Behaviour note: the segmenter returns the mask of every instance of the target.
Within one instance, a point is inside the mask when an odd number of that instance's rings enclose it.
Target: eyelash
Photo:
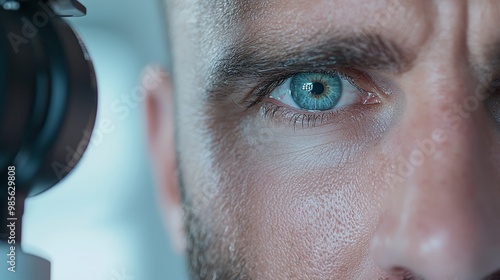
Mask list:
[[[269,118],[270,120],[283,119],[291,124],[295,129],[298,123],[302,128],[313,127],[323,124],[341,112],[345,111],[354,105],[327,111],[316,112],[298,111],[295,109],[269,101],[265,101],[274,90],[285,83],[287,79],[299,73],[291,73],[266,82],[262,83],[251,91],[249,95],[253,98],[248,98],[246,107],[247,110],[255,106],[265,102],[260,109],[264,118]],[[343,79],[345,79],[355,87],[363,94],[368,96],[370,93],[358,84],[357,81],[364,78],[371,87],[375,88],[374,82],[369,77],[367,74],[356,70],[334,70],[330,71],[316,71],[314,72],[330,75],[338,75]],[[346,73],[357,73],[360,77],[358,78],[354,78]]]
[[[270,102],[266,102],[261,108],[263,117],[271,120],[275,120],[277,118],[281,118],[286,120],[289,124],[295,128],[300,124],[302,128],[310,127],[314,127],[320,125],[329,120],[335,115],[342,111],[346,109],[346,108],[335,109],[323,112],[314,112],[316,113],[308,112],[298,112],[285,106],[275,104]]]

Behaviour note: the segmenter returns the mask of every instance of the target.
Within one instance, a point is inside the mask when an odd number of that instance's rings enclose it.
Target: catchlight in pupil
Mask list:
[[[318,82],[314,82],[312,86],[311,93],[315,95],[319,95],[323,94],[325,87],[323,86],[324,85]]]

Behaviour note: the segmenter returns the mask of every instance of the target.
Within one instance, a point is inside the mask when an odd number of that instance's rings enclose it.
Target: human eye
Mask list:
[[[318,125],[352,106],[361,105],[371,105],[381,103],[381,99],[375,85],[367,75],[358,71],[350,70],[351,71],[305,72],[294,74],[275,82],[263,90],[264,93],[259,93],[260,100],[253,103],[264,102],[262,108],[266,116],[278,117],[287,119],[294,125],[298,123],[303,125],[314,126]]]

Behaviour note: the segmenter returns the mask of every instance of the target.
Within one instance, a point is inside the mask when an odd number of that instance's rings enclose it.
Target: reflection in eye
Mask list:
[[[344,113],[355,112],[350,109],[360,109],[359,105],[372,105],[382,103],[381,92],[368,74],[352,69],[343,69],[342,72],[335,70],[312,72],[303,72],[287,75],[283,78],[273,78],[254,89],[249,96],[247,109],[261,103],[260,111],[264,117],[274,120],[283,120],[294,127],[298,124],[305,128],[330,123],[331,119]]]
[[[325,111],[347,106],[357,103],[361,103],[362,93],[358,88],[345,78],[337,74],[312,73],[310,72],[296,74],[286,80],[283,84],[272,91],[269,95],[270,98],[280,101],[284,104],[300,110],[313,111]]]
[[[291,95],[296,104],[302,109],[311,110],[328,110],[334,107],[338,102],[342,93],[342,85],[340,77],[337,75],[327,75],[319,73],[301,73],[292,77],[290,81],[290,87]]]

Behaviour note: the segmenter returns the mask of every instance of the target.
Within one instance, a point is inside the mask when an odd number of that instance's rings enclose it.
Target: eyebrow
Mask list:
[[[279,42],[273,45],[260,40],[245,39],[235,42],[232,47],[228,48],[222,58],[215,62],[209,75],[211,81],[207,88],[207,99],[212,100],[221,100],[232,92],[231,86],[246,79],[257,79],[271,82],[276,77],[283,76],[284,73],[294,73],[314,71],[323,71],[327,69],[348,68],[362,70],[379,70],[394,73],[402,72],[409,67],[414,59],[415,55],[410,53],[404,53],[397,44],[379,35],[372,35],[363,33],[350,35],[336,34],[325,39],[301,40],[297,44],[286,42],[281,47]]]

